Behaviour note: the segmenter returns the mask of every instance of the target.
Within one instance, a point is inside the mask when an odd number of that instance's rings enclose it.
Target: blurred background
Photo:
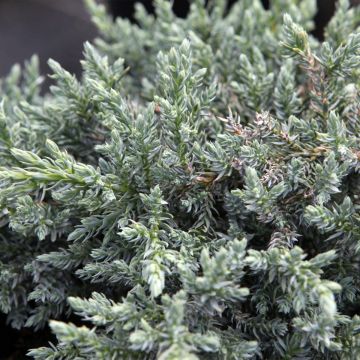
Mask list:
[[[0,47],[1,51],[0,60],[0,76],[3,76],[9,72],[11,65],[17,62],[21,63],[35,53],[39,55],[41,62],[42,73],[48,73],[46,62],[50,57],[58,61],[68,70],[77,74],[80,70],[79,60],[82,55],[83,42],[95,38],[96,30],[92,24],[81,0],[0,0]],[[335,0],[318,0],[319,11],[316,20],[317,28],[314,34],[321,38],[323,28],[333,13]],[[113,16],[132,17],[135,0],[99,0],[107,5]],[[180,16],[185,16],[189,5],[187,0],[174,0],[174,10]],[[148,10],[152,12],[152,0],[138,0],[146,6]],[[263,0],[265,6],[268,6],[269,0]],[[229,0],[230,4],[237,0]],[[358,4],[360,0],[352,0]]]

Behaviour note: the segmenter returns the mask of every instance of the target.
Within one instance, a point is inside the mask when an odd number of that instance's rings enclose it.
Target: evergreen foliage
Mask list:
[[[28,351],[36,359],[189,359],[360,359],[360,172],[360,95],[360,9],[350,8],[347,0],[340,0],[336,12],[326,30],[323,44],[310,35],[316,10],[315,0],[272,0],[267,11],[258,0],[240,0],[228,11],[225,0],[193,0],[187,19],[176,18],[169,1],[156,0],[156,16],[149,15],[141,5],[137,5],[135,25],[124,19],[112,20],[103,6],[91,0],[85,1],[100,32],[100,39],[84,45],[83,76],[79,80],[53,60],[49,60],[54,84],[43,97],[36,56],[21,69],[17,64],[1,83],[0,132],[0,194],[1,216],[0,256],[0,308],[11,326],[41,328],[48,322],[59,343]],[[78,325],[63,320],[71,313],[78,314]]]

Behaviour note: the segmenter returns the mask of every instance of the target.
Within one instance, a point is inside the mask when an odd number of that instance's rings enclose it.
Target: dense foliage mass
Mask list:
[[[77,79],[51,59],[54,84],[47,95],[40,95],[41,80],[35,56],[22,70],[16,65],[1,84],[0,133],[0,190],[1,214],[0,261],[0,307],[13,327],[41,328],[49,320],[59,344],[29,351],[35,359],[350,359],[360,359],[360,178],[360,101],[360,11],[342,0],[326,30],[323,44],[309,35],[316,9],[314,0],[272,0],[267,11],[258,0],[241,0],[227,11],[225,0],[193,1],[187,19],[176,18],[168,1],[157,0],[154,18],[138,5],[135,25],[121,18],[113,22],[103,7],[90,0],[86,2],[102,36],[93,45],[85,43],[82,79]],[[79,315],[78,325],[57,320],[72,312]]]

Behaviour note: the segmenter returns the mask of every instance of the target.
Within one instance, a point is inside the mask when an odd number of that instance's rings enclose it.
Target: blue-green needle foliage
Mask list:
[[[112,20],[103,6],[92,0],[85,1],[101,35],[93,44],[84,44],[83,74],[79,80],[51,59],[53,85],[45,96],[41,96],[37,57],[32,58],[22,69],[16,64],[1,84],[0,130],[0,228],[0,308],[11,326],[37,329],[49,323],[58,343],[28,352],[37,360],[74,359],[157,359],[163,360],[232,359],[360,359],[360,88],[360,10],[340,0],[335,14],[326,29],[323,44],[309,35],[316,10],[314,0],[272,0],[266,10],[259,0],[241,0],[227,10],[225,0],[192,0],[189,14],[184,20],[174,16],[170,1],[155,0],[155,16],[147,14],[141,4],[136,6],[136,24],[123,19]],[[66,321],[70,313],[76,324]]]

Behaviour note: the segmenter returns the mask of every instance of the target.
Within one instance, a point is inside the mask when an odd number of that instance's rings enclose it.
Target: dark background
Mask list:
[[[63,67],[72,72],[78,74],[80,70],[79,60],[82,56],[83,42],[95,38],[96,30],[92,24],[81,0],[0,0],[0,76],[7,74],[14,63],[23,61],[30,58],[32,54],[36,53],[40,56],[42,74],[48,73],[46,62],[49,57],[53,58],[61,63]],[[15,331],[5,326],[5,317],[0,314],[0,360],[15,360],[24,359],[27,349],[45,345],[47,341],[51,340],[48,328],[36,334],[29,330]],[[317,27],[314,33],[318,38],[322,37],[323,28],[333,13],[335,0],[318,0],[319,11],[316,20]],[[134,0],[104,0],[114,16],[120,16],[132,18]],[[174,10],[180,16],[184,16],[188,8],[188,2],[184,0],[174,0]],[[151,12],[152,9],[151,0],[140,0]],[[264,0],[264,4],[268,7],[268,0]],[[353,3],[359,3],[360,0],[353,0]],[[233,4],[234,0],[229,1]]]

